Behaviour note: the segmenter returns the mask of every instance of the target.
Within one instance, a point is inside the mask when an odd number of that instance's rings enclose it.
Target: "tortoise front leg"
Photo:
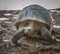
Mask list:
[[[24,29],[22,28],[21,30],[21,28],[18,30],[17,31],[14,35],[12,39],[12,41],[15,45],[19,46],[17,45],[20,45],[20,43],[18,43],[18,41],[22,36],[23,38],[24,33]]]

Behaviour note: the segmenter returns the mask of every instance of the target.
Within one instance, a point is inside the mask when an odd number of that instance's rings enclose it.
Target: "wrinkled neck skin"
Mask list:
[[[33,22],[28,22],[30,23],[26,26],[23,25],[20,27],[19,28],[12,39],[13,43],[17,45],[19,44],[18,41],[19,39],[25,35],[30,36],[31,36],[31,39],[33,35],[37,35],[33,37],[38,37],[42,39],[49,40],[50,40],[52,36],[51,35],[50,31],[42,24],[40,24]]]

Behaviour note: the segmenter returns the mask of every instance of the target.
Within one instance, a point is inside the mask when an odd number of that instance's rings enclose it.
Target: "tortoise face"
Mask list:
[[[41,35],[41,37],[46,36],[50,37],[50,33],[49,29],[45,26],[46,25],[40,22],[28,20],[29,21],[25,21],[20,24],[18,30],[16,31],[22,32],[20,31],[24,30],[23,34],[27,34],[29,36],[34,37],[34,36],[38,38],[40,38]]]

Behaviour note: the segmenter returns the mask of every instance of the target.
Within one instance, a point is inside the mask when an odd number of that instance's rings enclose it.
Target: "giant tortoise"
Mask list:
[[[22,38],[23,37],[28,37],[29,39],[35,39],[33,38],[38,39],[47,40],[51,40],[52,36],[51,37],[52,25],[52,18],[49,13],[48,10],[43,7],[39,5],[30,5],[22,9],[18,16],[17,21],[16,19],[15,25],[17,29],[17,30],[12,39],[12,40],[14,44],[19,45],[18,40]],[[33,40],[33,41],[34,41],[35,40]]]

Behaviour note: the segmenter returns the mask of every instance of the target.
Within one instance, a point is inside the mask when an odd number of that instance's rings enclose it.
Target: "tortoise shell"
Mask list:
[[[20,24],[24,23],[23,22],[31,20],[34,21],[40,22],[44,24],[50,29],[51,29],[52,23],[52,18],[47,9],[44,8],[38,5],[30,5],[22,9],[18,16],[18,18],[15,23],[16,28],[18,29]]]

